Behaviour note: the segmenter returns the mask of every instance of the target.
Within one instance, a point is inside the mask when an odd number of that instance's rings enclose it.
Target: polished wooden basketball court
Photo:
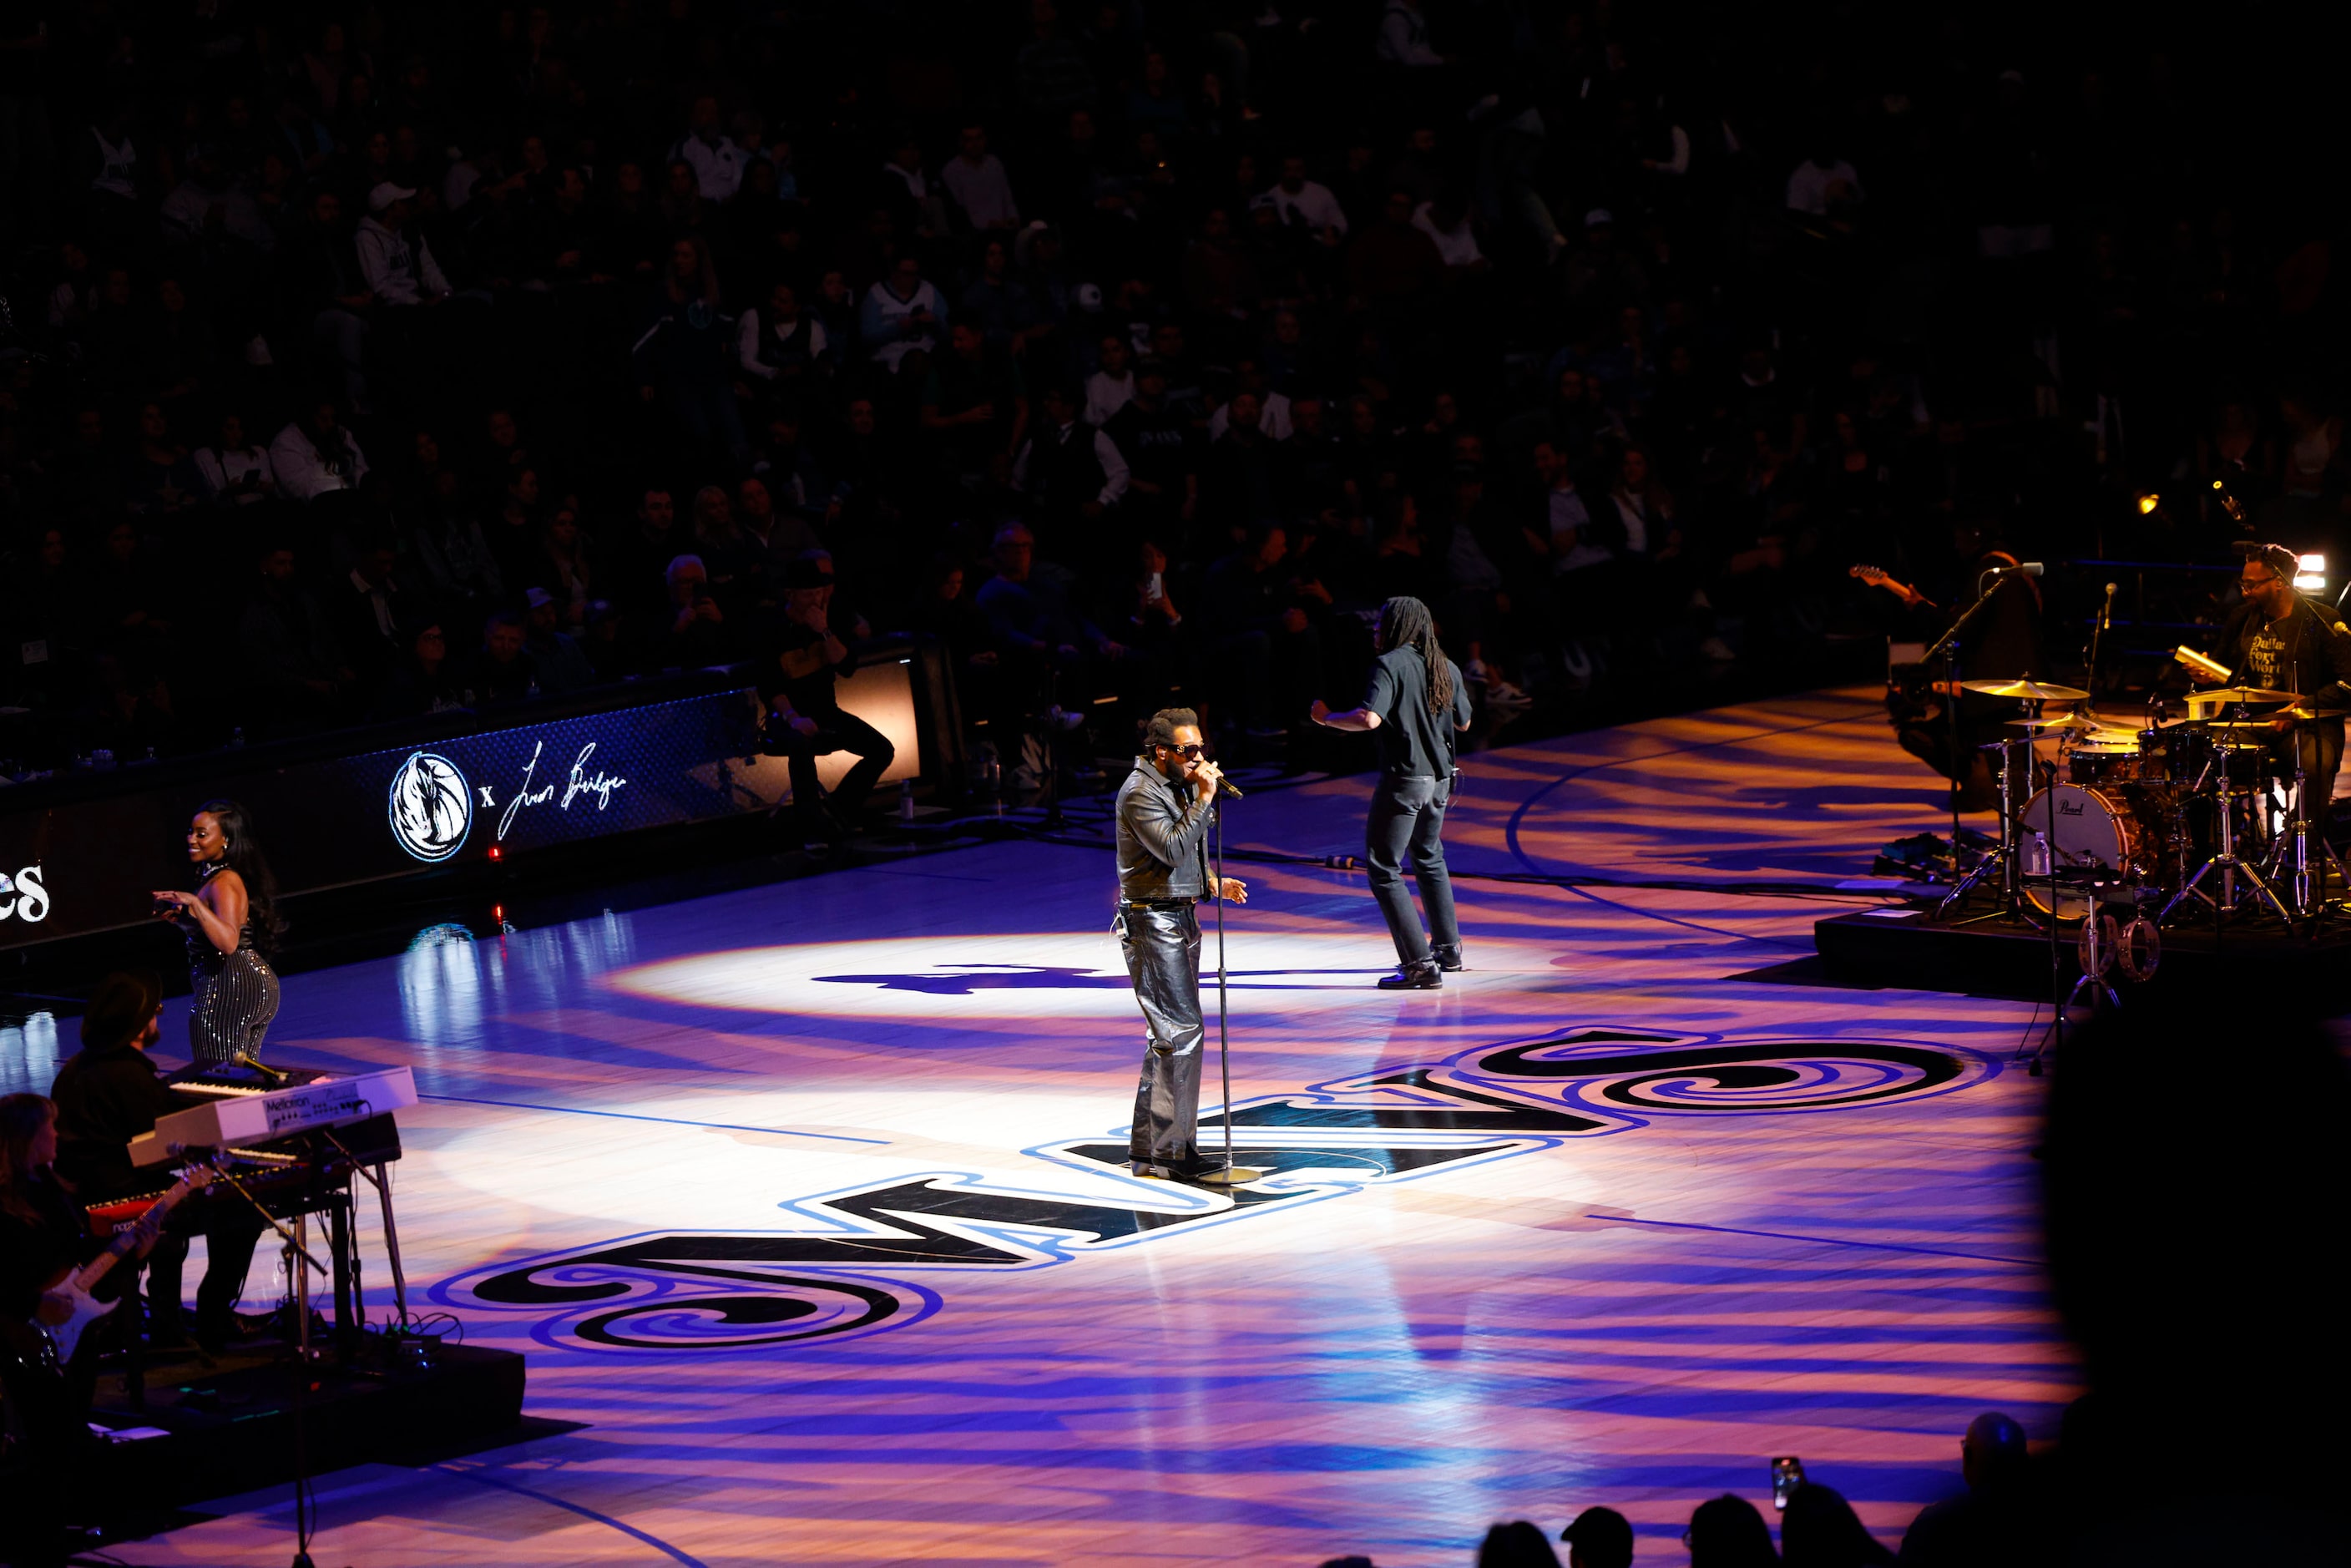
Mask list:
[[[1673,1562],[1692,1504],[1724,1490],[1764,1500],[1771,1456],[1796,1453],[1890,1542],[1919,1504],[1957,1486],[1958,1434],[1977,1411],[2003,1408],[2044,1438],[2075,1385],[2036,1269],[2030,1150],[2040,1085],[2009,1062],[2031,1009],[2011,1002],[1802,983],[1812,926],[1885,840],[1935,825],[1937,782],[1893,746],[1873,694],[1850,691],[1722,709],[1473,757],[1448,831],[1472,967],[1436,994],[1376,991],[1394,955],[1360,874],[1309,862],[1358,851],[1364,779],[1258,789],[1228,811],[1228,850],[1301,858],[1233,863],[1253,897],[1227,916],[1237,1145],[1275,1175],[1237,1201],[1128,1177],[1120,1156],[1142,1032],[1108,929],[1113,880],[1104,847],[1005,842],[482,940],[441,927],[396,957],[291,977],[271,1048],[277,1060],[347,1069],[409,1062],[423,1091],[397,1176],[409,1279],[475,1343],[528,1354],[531,1414],[580,1429],[424,1469],[372,1468],[322,1479],[321,1564],[1301,1563],[1362,1552],[1382,1565],[1463,1563],[1490,1521],[1529,1517],[1552,1532],[1581,1506],[1607,1501],[1636,1521],[1641,1561]],[[284,1491],[217,1503],[218,1519],[117,1550],[133,1563],[282,1564],[291,1551]],[[8,1055],[25,1082],[45,1084],[57,1044],[36,1021]],[[390,1281],[371,1252],[371,1307],[385,1311]],[[1096,805],[1069,836],[1102,839]]]

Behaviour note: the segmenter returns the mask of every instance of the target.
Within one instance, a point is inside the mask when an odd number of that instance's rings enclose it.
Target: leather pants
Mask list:
[[[1139,1079],[1130,1140],[1131,1160],[1167,1174],[1196,1163],[1197,1109],[1204,1031],[1199,996],[1200,931],[1193,904],[1167,906],[1122,905],[1118,927],[1127,968],[1150,1034]]]

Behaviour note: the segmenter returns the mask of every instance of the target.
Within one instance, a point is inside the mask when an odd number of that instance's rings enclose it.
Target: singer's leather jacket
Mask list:
[[[1215,818],[1215,808],[1193,796],[1189,787],[1169,781],[1146,757],[1137,757],[1134,768],[1118,791],[1115,809],[1117,861],[1121,900],[1136,903],[1205,899],[1211,892],[1206,840]]]

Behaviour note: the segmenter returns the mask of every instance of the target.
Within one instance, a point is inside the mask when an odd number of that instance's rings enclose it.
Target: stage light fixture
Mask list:
[[[2150,515],[2156,511],[2161,503],[2161,497],[2158,493],[2149,492],[2141,494],[2137,497],[2137,507],[2142,516]]]
[[[2299,556],[2297,573],[2294,580],[2294,586],[2298,591],[2321,592],[2326,588],[2327,559],[2324,553],[2305,553]]]

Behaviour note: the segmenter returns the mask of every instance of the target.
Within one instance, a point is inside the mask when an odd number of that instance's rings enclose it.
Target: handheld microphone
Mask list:
[[[1207,765],[1213,770],[1212,775],[1219,794],[1225,795],[1236,800],[1245,799],[1245,793],[1221,772],[1221,768],[1213,763]]]

